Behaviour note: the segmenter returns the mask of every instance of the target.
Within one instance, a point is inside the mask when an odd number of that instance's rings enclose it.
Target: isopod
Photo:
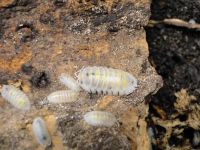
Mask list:
[[[99,67],[93,66],[95,67],[87,67],[82,69],[77,72],[78,73],[77,75],[78,81],[81,87],[88,92],[93,93],[99,93],[113,95],[127,95],[131,93],[136,89],[137,85],[137,81],[135,77],[129,73],[118,69],[109,68],[105,67]]]
[[[51,138],[50,136],[44,120],[42,118],[38,117],[36,118],[35,118],[32,125],[32,129],[36,139],[38,143],[44,146],[45,147],[50,146],[51,144]]]
[[[84,119],[89,125],[96,126],[102,126],[109,127],[113,126],[116,122],[117,121],[115,117],[112,113],[103,111],[93,111],[89,112],[84,115]]]
[[[2,90],[1,88],[1,93],[2,97],[15,107],[19,109],[25,110],[29,110],[31,106],[28,96],[23,92],[17,88],[11,85],[3,85]]]
[[[58,77],[59,79],[59,81],[70,89],[76,91],[80,91],[80,89],[79,85],[75,79],[68,74],[64,73],[63,73]]]
[[[62,90],[54,92],[47,96],[47,100],[51,103],[68,103],[76,101],[78,98],[78,92],[70,90]]]
[[[194,146],[198,146],[200,143],[200,133],[197,131],[195,131],[193,135],[193,139],[192,142]]]

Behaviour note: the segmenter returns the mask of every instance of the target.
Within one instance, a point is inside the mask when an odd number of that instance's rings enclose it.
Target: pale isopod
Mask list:
[[[78,76],[77,74],[78,81],[81,87],[85,90],[91,93],[99,93],[113,95],[127,95],[131,93],[136,89],[137,85],[137,81],[135,77],[129,73],[118,69],[109,68],[105,67],[99,67],[93,66],[95,67],[87,67],[82,69],[78,71]]]
[[[78,92],[70,90],[62,90],[54,92],[47,96],[47,100],[51,103],[68,103],[76,101],[78,98]]]
[[[64,73],[63,73],[58,77],[59,79],[59,81],[70,89],[76,91],[80,91],[80,88],[78,82],[72,77],[68,74]]]
[[[193,135],[193,139],[192,142],[194,146],[198,146],[200,143],[200,133],[197,131],[195,131]]]
[[[102,126],[109,127],[113,126],[116,122],[117,121],[115,117],[112,113],[103,111],[93,111],[89,112],[84,115],[84,119],[89,125],[96,126]]]
[[[44,120],[42,118],[38,117],[36,118],[35,118],[32,125],[32,129],[36,139],[38,143],[46,147],[51,145],[51,138],[50,136]]]
[[[1,93],[2,97],[15,107],[19,109],[25,110],[29,110],[31,106],[28,96],[23,92],[17,88],[11,85],[3,85],[2,90],[1,88]]]

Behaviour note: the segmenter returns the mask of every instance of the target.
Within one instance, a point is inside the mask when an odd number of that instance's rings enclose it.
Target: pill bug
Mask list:
[[[131,93],[135,90],[137,86],[137,82],[136,78],[129,73],[118,69],[109,68],[105,67],[99,67],[93,66],[95,67],[89,67],[83,68],[76,73],[77,78],[80,85],[83,89],[91,93],[99,93],[113,95],[127,95]]]
[[[113,126],[116,122],[117,121],[115,117],[112,113],[103,111],[93,111],[89,112],[84,115],[84,119],[89,125],[96,126],[102,126],[109,127]]]
[[[46,147],[51,145],[51,138],[50,136],[44,120],[42,118],[38,117],[36,118],[35,118],[32,125],[32,129],[36,139],[38,143]]]
[[[59,79],[59,81],[70,89],[76,91],[80,91],[80,88],[78,82],[72,77],[68,74],[64,73],[63,73],[58,77]]]
[[[1,88],[1,93],[2,97],[15,107],[19,109],[25,110],[29,110],[31,106],[28,96],[23,92],[17,88],[11,85],[3,85],[2,90]]]
[[[76,101],[78,98],[78,92],[70,90],[62,90],[54,92],[47,96],[47,98],[48,102],[53,103],[68,103]]]

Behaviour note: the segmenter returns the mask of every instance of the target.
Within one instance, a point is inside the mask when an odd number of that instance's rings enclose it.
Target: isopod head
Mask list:
[[[31,106],[29,99],[25,93],[17,88],[11,85],[3,85],[2,90],[1,88],[1,93],[2,97],[15,107],[19,109],[25,110],[29,110]]]
[[[36,139],[38,143],[44,146],[45,147],[47,147],[51,145],[51,138],[50,136],[44,120],[42,118],[38,117],[36,118],[35,118],[32,125],[32,129]]]
[[[84,116],[84,120],[90,125],[95,126],[110,127],[114,125],[117,121],[115,117],[112,113],[104,111],[93,111],[86,113]]]

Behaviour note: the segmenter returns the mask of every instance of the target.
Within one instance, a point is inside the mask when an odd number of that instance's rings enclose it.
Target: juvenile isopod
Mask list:
[[[70,89],[76,91],[80,91],[80,88],[78,82],[72,77],[68,74],[64,73],[63,73],[58,77],[59,79],[59,81]]]
[[[51,138],[50,136],[44,120],[42,118],[38,117],[36,118],[35,118],[32,125],[32,129],[36,139],[38,143],[44,146],[45,147],[50,146],[51,144]]]
[[[68,103],[76,101],[78,99],[78,95],[79,93],[75,91],[69,90],[62,90],[54,92],[47,96],[47,98],[48,102],[53,103]]]
[[[19,109],[25,110],[29,110],[31,106],[28,96],[22,91],[15,87],[11,85],[3,85],[2,90],[1,88],[1,93],[2,97],[15,107]]]
[[[93,93],[99,93],[113,95],[127,95],[131,93],[136,89],[137,85],[137,81],[135,77],[129,73],[118,69],[109,68],[105,67],[99,67],[93,66],[95,67],[87,67],[82,69],[77,72],[78,73],[77,75],[78,81],[81,87],[88,92]]]
[[[200,143],[200,133],[197,131],[196,130],[193,134],[193,138],[192,143],[194,146],[198,146]]]
[[[109,127],[113,126],[116,122],[117,121],[115,117],[112,113],[103,111],[93,111],[89,112],[84,115],[84,119],[89,125],[96,126],[102,126]]]

